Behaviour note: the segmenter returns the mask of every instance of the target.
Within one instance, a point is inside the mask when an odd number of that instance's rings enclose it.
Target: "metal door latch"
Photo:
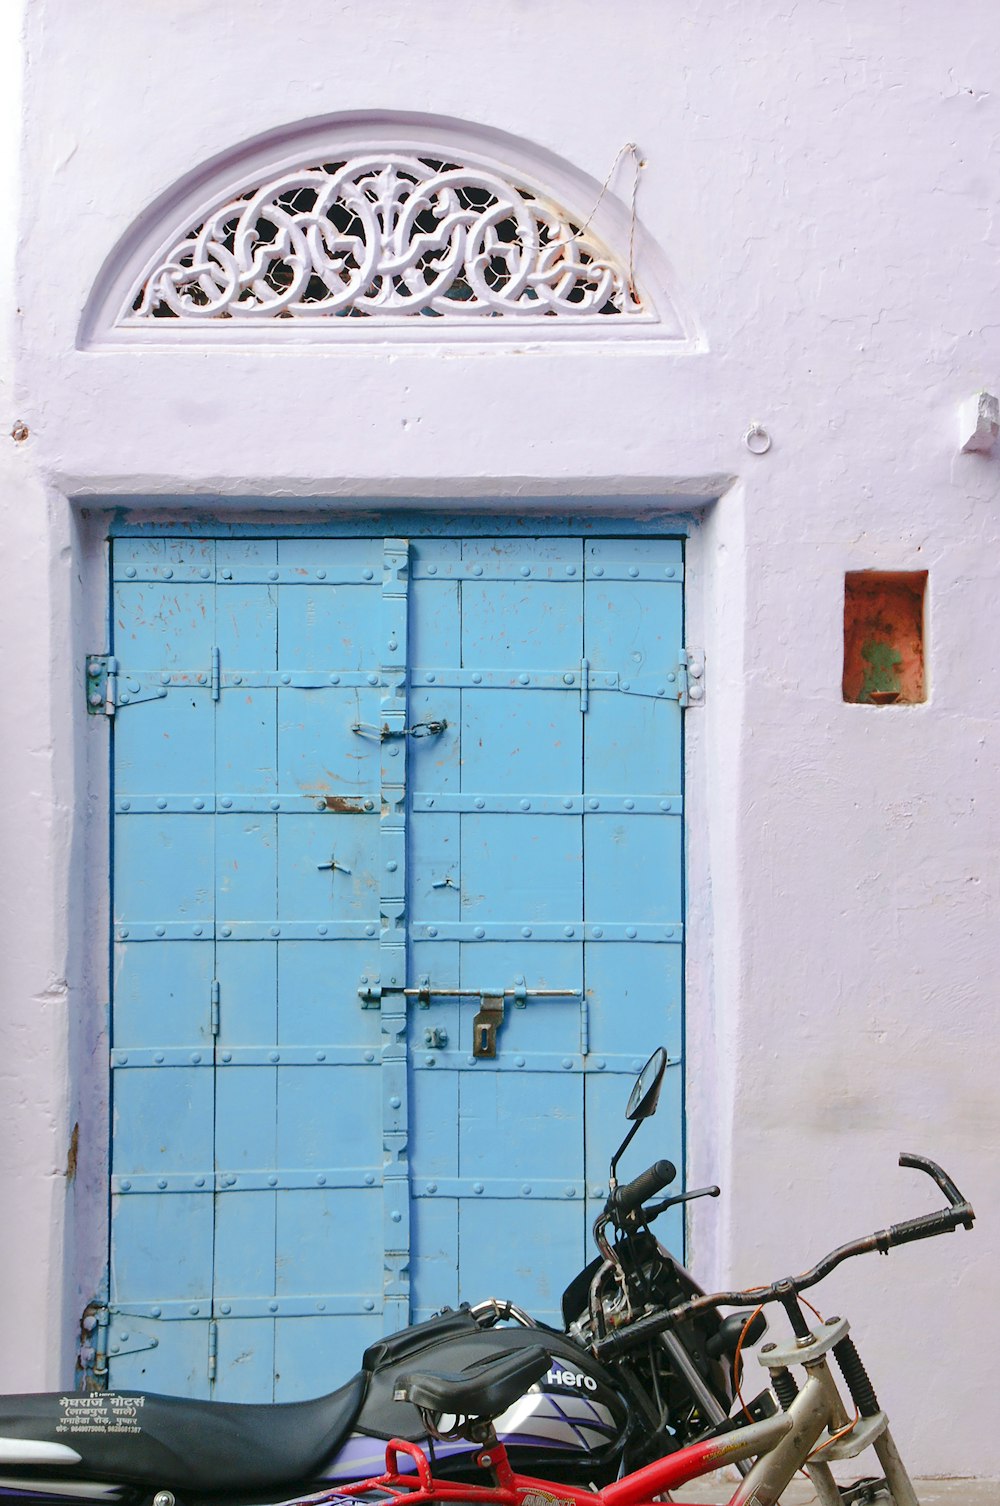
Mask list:
[[[384,989],[379,977],[364,974],[357,992],[364,1008],[379,1007],[385,992],[401,993],[406,998],[415,998],[421,1008],[429,1008],[432,998],[478,998],[479,1008],[473,1020],[473,1057],[495,1059],[497,1052],[497,1033],[504,1020],[505,998],[510,997],[517,1008],[525,1008],[529,999],[542,998],[580,999],[580,992],[576,989],[530,989],[521,978],[511,987],[479,990],[461,987],[435,987],[427,974],[421,977],[417,986],[399,988],[394,983]],[[446,1031],[429,1026],[425,1031],[425,1046],[443,1049],[447,1039]]]
[[[480,1007],[473,1021],[473,1055],[477,1058],[495,1058],[497,1031],[504,1019],[504,995],[484,995],[480,995]]]
[[[338,871],[347,875],[351,875],[351,869],[337,861],[335,857],[331,854],[331,860],[317,864],[317,870],[323,870]]]
[[[410,736],[416,738],[439,735],[448,727],[447,720],[441,719],[415,724],[409,727],[393,727],[386,724],[379,726],[360,722],[353,724],[351,729],[354,733],[384,741],[396,737]]]

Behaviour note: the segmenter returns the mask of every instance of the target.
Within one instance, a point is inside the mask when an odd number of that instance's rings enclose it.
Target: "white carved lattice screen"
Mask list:
[[[231,169],[212,192],[178,189],[130,233],[133,251],[110,259],[92,295],[81,331],[84,345],[102,337],[172,338],[172,331],[217,338],[226,330],[272,327],[276,338],[294,329],[356,337],[375,323],[422,335],[447,323],[455,332],[489,326],[498,332],[529,326],[611,332],[612,327],[682,341],[688,336],[671,294],[659,287],[656,299],[633,264],[633,251],[644,244],[623,211],[568,175],[552,189],[541,186],[538,175],[511,169],[460,142],[457,128],[439,126],[422,141],[410,131],[393,140],[382,123],[367,138],[357,129],[306,127],[296,149],[270,154],[259,145],[235,175]],[[565,207],[567,183],[575,187],[573,208]],[[623,250],[608,245],[608,228]]]

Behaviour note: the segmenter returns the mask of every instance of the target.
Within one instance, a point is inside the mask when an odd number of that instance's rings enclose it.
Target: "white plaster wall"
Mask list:
[[[725,1200],[698,1209],[692,1243],[702,1278],[752,1282],[802,1267],[832,1244],[934,1205],[913,1174],[894,1169],[901,1147],[941,1159],[979,1207],[977,1230],[856,1264],[830,1281],[822,1307],[849,1311],[909,1462],[919,1472],[1000,1476],[992,1394],[998,1228],[1000,1031],[997,1026],[1000,643],[994,624],[1000,561],[1000,459],[956,455],[956,404],[1000,380],[997,196],[1000,36],[989,0],[781,4],[774,0],[464,1],[244,0],[238,8],[197,0],[138,6],[126,0],[28,0],[16,281],[5,279],[2,464],[5,648],[18,690],[2,756],[7,880],[2,1120],[6,1228],[2,1269],[19,1297],[6,1334],[10,1388],[55,1384],[69,1375],[72,1324],[99,1271],[104,1126],[100,1084],[103,730],[81,718],[80,664],[100,629],[102,530],[77,512],[90,499],[158,497],[165,516],[205,494],[239,497],[508,499],[618,496],[656,505],[699,478],[735,478],[691,544],[691,637],[709,652],[709,705],[690,721],[689,1176],[724,1183]],[[706,335],[706,350],[509,343],[493,348],[76,350],[79,314],[106,255],[150,201],[209,156],[297,118],[385,108],[467,120],[522,137],[600,182],[626,138],[646,153],[639,210],[646,231],[666,253]],[[917,708],[859,709],[840,701],[843,572],[868,566],[930,570],[930,701]],[[81,1121],[81,1169],[66,1220],[66,1149],[73,1120]],[[775,438],[767,457],[750,457],[739,438],[754,418]],[[2,19],[16,54],[17,6]],[[8,438],[15,418],[31,429],[23,444]],[[13,139],[10,94],[0,128]]]

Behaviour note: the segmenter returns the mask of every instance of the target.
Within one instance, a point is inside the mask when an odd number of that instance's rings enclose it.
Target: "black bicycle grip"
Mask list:
[[[608,1212],[617,1220],[623,1219],[672,1183],[677,1174],[676,1168],[669,1160],[661,1159],[629,1182],[613,1190],[608,1199]]]
[[[953,1180],[939,1164],[924,1156],[912,1153],[900,1153],[897,1163],[903,1167],[921,1170],[930,1176],[944,1193],[950,1205],[956,1207],[966,1204],[966,1200]]]
[[[893,1247],[953,1231],[960,1223],[970,1227],[974,1216],[971,1208],[967,1203],[955,1208],[930,1213],[891,1226],[884,1233],[886,1248]]]

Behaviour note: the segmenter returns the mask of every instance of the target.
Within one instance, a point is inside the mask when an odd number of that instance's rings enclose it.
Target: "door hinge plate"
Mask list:
[[[678,682],[681,687],[679,700],[682,707],[689,708],[703,705],[705,700],[705,654],[701,648],[687,647],[681,651]]]
[[[158,1347],[159,1341],[157,1337],[136,1327],[132,1316],[111,1308],[107,1336],[107,1351],[109,1358],[113,1359],[142,1352]]]
[[[87,709],[89,715],[113,717],[122,706],[166,698],[167,690],[162,686],[151,685],[140,680],[121,673],[119,662],[113,655],[87,655],[85,681]]]
[[[113,716],[116,708],[116,697],[117,661],[110,656],[88,655],[86,663],[86,672],[85,683],[88,714],[96,716]]]

